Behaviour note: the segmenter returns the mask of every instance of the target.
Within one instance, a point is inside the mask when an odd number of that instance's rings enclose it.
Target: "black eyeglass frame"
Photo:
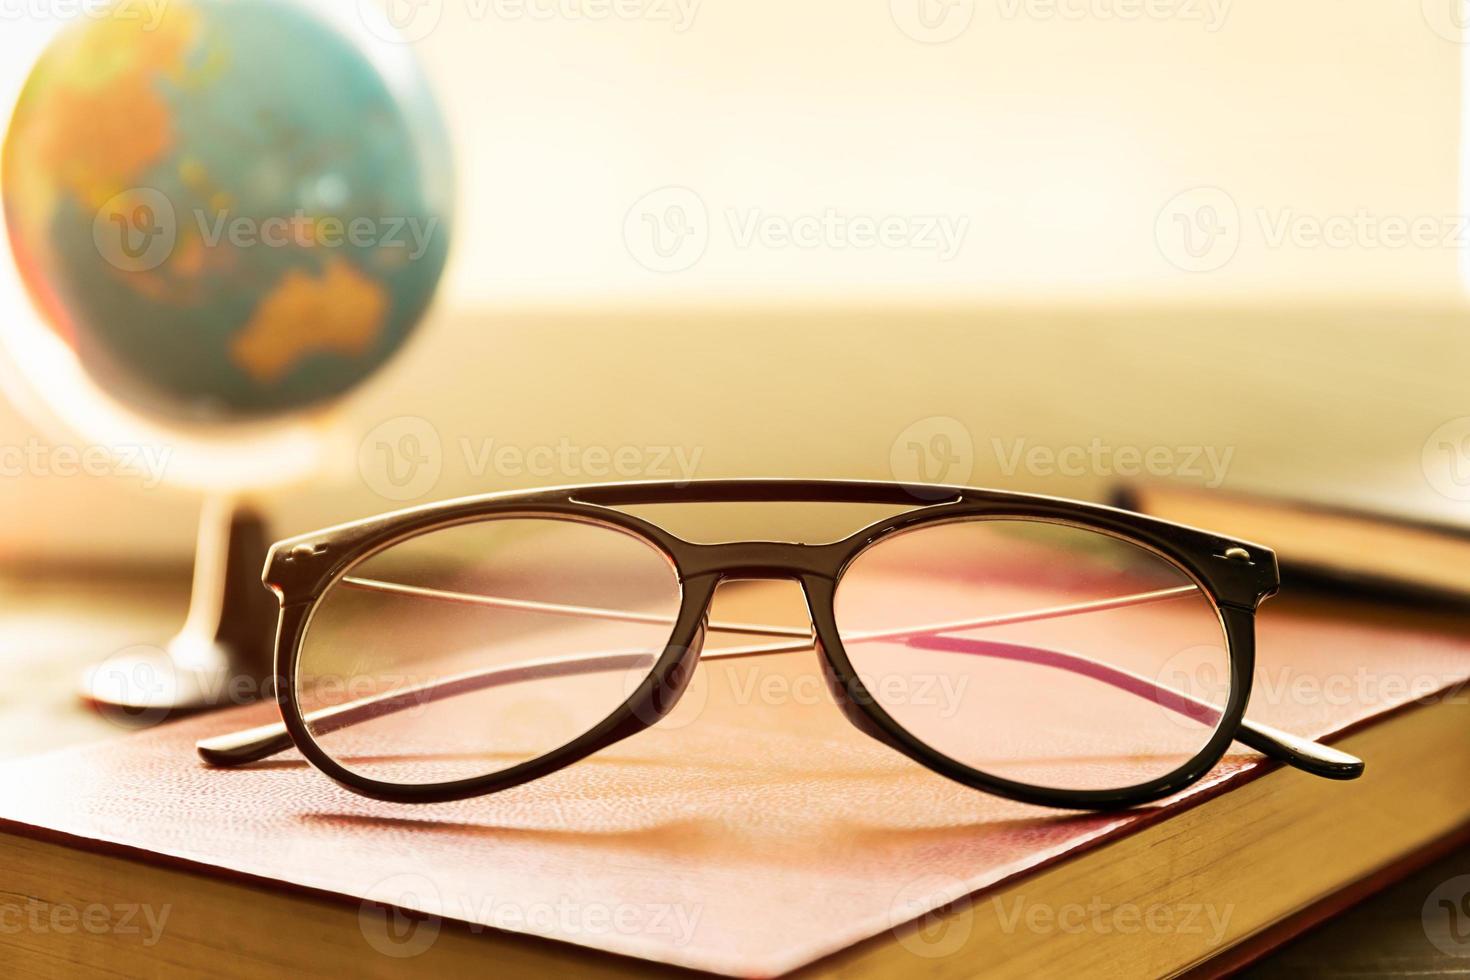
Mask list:
[[[1346,780],[1360,775],[1364,764],[1347,754],[1243,719],[1255,672],[1254,621],[1256,607],[1280,587],[1275,554],[1263,546],[1113,507],[1039,495],[964,487],[856,481],[771,479],[607,484],[483,495],[423,505],[281,541],[270,550],[262,580],[282,602],[276,645],[277,700],[290,741],[316,768],[355,793],[393,802],[436,803],[494,793],[552,773],[655,724],[671,710],[691,680],[700,653],[712,597],[721,580],[767,578],[795,580],[804,590],[825,679],[844,715],[860,730],[931,770],[967,786],[1020,802],[1061,808],[1103,810],[1134,806],[1172,795],[1198,780],[1217,764],[1235,739],[1315,775]],[[845,570],[863,551],[893,534],[937,523],[986,518],[1028,519],[1070,525],[1110,535],[1149,549],[1186,572],[1217,609],[1226,638],[1231,672],[1229,696],[1210,740],[1189,760],[1164,776],[1129,787],[1101,790],[1065,790],[1035,786],[985,773],[943,755],[905,731],[864,687],[843,646],[834,611],[835,592]],[[372,779],[339,764],[315,742],[296,697],[297,663],[312,613],[322,596],[359,561],[406,539],[455,525],[508,517],[557,518],[600,524],[634,534],[664,553],[675,569],[682,594],[669,641],[646,677],[620,706],[590,731],[551,752],[492,774],[433,784],[399,784]],[[836,542],[817,544],[768,541],[693,543],[620,508],[652,504],[764,502],[912,505],[912,509],[879,520]],[[250,761],[200,744],[201,754],[219,765]]]

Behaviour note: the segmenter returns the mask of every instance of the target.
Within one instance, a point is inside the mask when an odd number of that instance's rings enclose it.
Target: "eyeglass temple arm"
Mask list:
[[[502,685],[646,665],[653,657],[644,651],[611,651],[544,659],[510,667],[476,670],[382,695],[371,696],[310,713],[306,716],[319,735],[447,698]],[[1207,702],[1134,673],[1072,652],[1031,646],[942,635],[942,631],[966,627],[967,623],[946,623],[856,635],[847,642],[900,638],[914,647],[1013,660],[1069,671],[1157,703],[1162,707],[1211,726],[1218,721],[1220,710]],[[1352,755],[1244,718],[1235,737],[1247,746],[1302,770],[1330,778],[1349,779],[1360,776],[1365,765]],[[236,766],[258,761],[293,747],[285,723],[278,722],[197,742],[196,749],[205,761],[215,766]],[[742,624],[711,623],[712,631],[806,636],[802,641],[705,650],[702,658],[719,659],[797,652],[812,647],[809,635],[793,628]],[[1062,615],[1098,607],[1096,602],[1058,608]],[[1158,601],[1161,593],[1149,593],[1124,599]],[[1011,621],[1031,614],[1016,614],[990,618]],[[1165,590],[1164,599],[1180,590]],[[1101,600],[1114,606],[1121,600]],[[590,613],[586,607],[567,607]]]
[[[908,645],[918,648],[979,655],[1055,668],[1093,679],[1125,692],[1150,700],[1169,710],[1205,725],[1214,726],[1222,713],[1217,706],[1178,689],[1156,683],[1139,674],[1068,651],[1002,642],[929,634],[920,634],[907,638]],[[1270,757],[1316,775],[1337,779],[1355,779],[1363,773],[1365,763],[1350,754],[1245,718],[1234,735],[1236,740]]]
[[[542,659],[510,667],[476,670],[379,695],[373,695],[306,714],[316,734],[325,734],[391,714],[476,691],[517,683],[610,670],[628,669],[651,662],[654,658],[644,651],[617,651]],[[284,723],[277,722],[198,741],[195,748],[204,760],[215,766],[235,766],[257,761],[290,749],[293,743]]]

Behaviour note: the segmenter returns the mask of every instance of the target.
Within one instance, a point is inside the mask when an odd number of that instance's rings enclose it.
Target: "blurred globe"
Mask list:
[[[154,20],[131,2],[68,29],[44,52],[19,98],[0,162],[0,184],[12,250],[25,284],[50,325],[96,384],[120,404],[163,419],[204,423],[261,420],[329,401],[369,376],[405,342],[431,300],[448,254],[451,187],[448,145],[424,78],[405,47],[388,43],[332,9],[362,10],[368,5],[252,0],[171,0]]]

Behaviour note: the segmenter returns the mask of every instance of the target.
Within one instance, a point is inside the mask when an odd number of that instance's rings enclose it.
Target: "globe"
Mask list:
[[[429,306],[449,248],[452,183],[444,127],[421,72],[406,47],[390,43],[358,17],[365,4],[271,0],[171,0],[165,5],[122,4],[66,29],[44,52],[21,92],[0,159],[0,187],[10,243],[22,279],[45,323],[80,363],[87,377],[118,404],[149,419],[196,424],[259,422],[327,404],[370,376],[403,345]]]
[[[83,697],[135,720],[223,705],[222,694],[243,678],[265,697],[275,610],[259,579],[269,535],[250,494],[298,480],[317,469],[340,432],[331,406],[380,368],[411,336],[434,295],[448,253],[453,189],[447,138],[420,66],[375,5],[332,0],[179,0],[146,5],[126,0],[100,11],[94,5],[55,37],[36,19],[7,24],[47,44],[20,90],[0,157],[0,199],[16,274],[0,273],[0,387],[38,427],[59,440],[80,437],[90,446],[165,455],[168,484],[204,492],[189,613],[181,631],[163,646],[139,645],[102,660],[82,680]],[[7,101],[22,79],[0,63]],[[39,315],[26,316],[26,292]]]

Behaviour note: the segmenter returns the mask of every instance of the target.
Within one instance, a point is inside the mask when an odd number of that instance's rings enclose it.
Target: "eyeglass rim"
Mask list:
[[[681,573],[688,577],[740,564],[772,564],[761,560],[791,542],[740,542],[730,545],[703,545],[683,540],[655,523],[617,508],[650,504],[752,502],[806,502],[911,505],[913,509],[873,522],[838,542],[805,548],[815,562],[802,562],[816,573],[836,574],[820,562],[867,546],[882,536],[942,514],[987,514],[1061,518],[1144,544],[1184,567],[1207,586],[1218,603],[1253,610],[1280,587],[1275,553],[1264,545],[1106,505],[1037,494],[955,486],[867,481],[754,479],[599,484],[477,495],[416,506],[285,539],[270,547],[262,578],[284,605],[314,600],[342,569],[388,543],[428,530],[523,508],[603,520],[646,537],[678,560]]]
[[[1123,534],[1071,520],[988,514],[940,518],[911,525],[868,544],[851,556],[831,585],[831,593],[823,604],[831,610],[832,648],[823,647],[823,654],[835,660],[834,668],[849,684],[845,695],[859,703],[883,730],[880,740],[925,766],[962,783],[1017,800],[1047,805],[1102,809],[1136,805],[1169,796],[1198,780],[1220,761],[1232,743],[1247,706],[1254,672],[1254,611],[1234,623],[1228,612],[1241,612],[1221,605],[1206,581],[1153,546]],[[836,614],[836,596],[848,571],[864,554],[903,535],[939,526],[995,520],[1052,524],[1105,535],[1142,549],[1182,572],[1199,590],[1219,624],[1231,678],[1225,704],[1207,740],[1193,755],[1166,773],[1133,785],[1094,790],[1051,787],[1004,777],[964,763],[917,737],[884,708],[881,700],[868,690],[845,648]],[[858,728],[867,728],[849,713]],[[1247,662],[1237,663],[1237,650]]]
[[[356,793],[396,802],[441,802],[489,794],[548,775],[657,722],[674,704],[692,677],[714,588],[722,579],[747,571],[764,556],[801,583],[808,598],[824,666],[844,714],[862,730],[928,768],[972,788],[1021,802],[1063,808],[1104,810],[1138,805],[1173,794],[1198,780],[1221,760],[1243,719],[1254,669],[1254,608],[1279,586],[1274,553],[1263,546],[1101,505],[1030,494],[959,487],[843,481],[696,481],[689,483],[620,484],[484,495],[412,508],[285,540],[272,547],[263,578],[283,603],[276,647],[277,699],[291,740],[316,768]],[[1222,617],[1231,671],[1230,694],[1211,739],[1196,755],[1170,773],[1136,786],[1099,790],[1051,789],[994,776],[958,762],[918,741],[868,697],[856,699],[841,694],[863,688],[842,645],[833,607],[837,582],[853,559],[890,533],[968,516],[1050,518],[1147,546],[1192,575]],[[333,582],[366,557],[403,540],[443,527],[514,516],[559,517],[604,524],[644,538],[673,562],[681,591],[679,611],[667,645],[645,679],[602,723],[562,747],[499,772],[440,783],[406,784],[376,780],[342,766],[315,741],[296,697],[297,666],[310,617]],[[819,545],[756,541],[712,545],[687,542],[650,521],[615,508],[643,503],[750,501],[819,500],[859,503],[913,503],[915,508],[878,520],[840,541]],[[1249,563],[1231,555],[1232,549],[1246,550]]]

